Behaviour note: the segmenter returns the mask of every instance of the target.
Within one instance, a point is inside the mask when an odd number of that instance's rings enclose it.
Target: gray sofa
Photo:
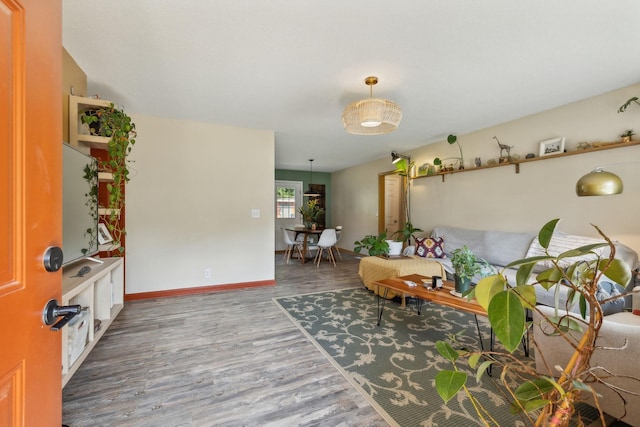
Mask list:
[[[500,271],[506,265],[515,260],[534,255],[541,255],[536,233],[509,232],[486,230],[473,230],[455,227],[440,226],[434,228],[431,233],[431,237],[443,238],[446,257],[435,259],[442,264],[448,275],[453,275],[454,270],[451,264],[451,252],[466,245],[478,258],[482,258],[491,266],[489,271],[484,271],[472,280],[475,284],[484,276]],[[570,235],[556,232],[552,240],[552,245],[557,241],[556,252],[596,242],[602,242],[602,240],[583,236]],[[616,258],[622,259],[633,269],[638,268],[638,254],[628,247],[620,243],[616,243]],[[538,304],[555,306],[555,286],[548,290],[539,285],[535,285],[537,300]],[[506,269],[505,275],[510,284],[515,284],[516,269]],[[562,286],[559,292],[560,298],[560,306],[564,307],[567,299],[567,288]],[[635,284],[633,278],[629,283],[620,285],[630,292]],[[626,297],[625,302],[625,308],[631,308],[631,297]],[[529,279],[532,284],[535,280],[535,274]],[[603,255],[607,255],[608,248],[604,248]]]

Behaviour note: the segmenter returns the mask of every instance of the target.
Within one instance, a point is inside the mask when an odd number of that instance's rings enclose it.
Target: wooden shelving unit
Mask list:
[[[112,102],[108,100],[70,95],[69,100],[69,143],[74,146],[88,148],[93,156],[102,161],[108,161],[108,146],[111,138],[95,135],[91,135],[88,126],[82,124],[81,116],[85,111],[110,107]],[[100,206],[97,213],[101,217],[101,221],[107,223],[115,218],[124,226],[124,213],[117,209],[111,209],[103,207],[108,205],[109,194],[106,183],[113,183],[113,174],[108,171],[98,171],[99,198]],[[100,245],[99,248],[101,256],[113,256],[115,251],[119,252],[120,246],[108,245]],[[120,245],[125,246],[124,240]]]
[[[551,155],[534,157],[530,159],[523,159],[516,161],[509,162],[458,170],[440,172],[429,175],[420,175],[411,177],[411,179],[430,178],[438,176],[442,176],[442,182],[446,181],[444,176],[459,173],[470,172],[487,169],[509,166],[513,166],[515,169],[515,173],[520,173],[520,165],[532,162],[547,160],[570,156],[600,151],[639,145],[640,141],[629,141],[631,142],[609,143],[598,146]]]
[[[124,301],[124,258],[103,258],[101,264],[90,260],[84,260],[64,268],[62,283],[62,305],[71,305],[78,304],[87,309],[88,316],[83,322],[88,322],[88,331],[86,341],[82,340],[81,343],[86,343],[79,356],[74,360],[70,360],[73,344],[70,340],[71,324],[62,329],[62,387],[64,387],[106,331],[123,307]],[[83,266],[91,266],[91,271],[83,277],[74,277]]]

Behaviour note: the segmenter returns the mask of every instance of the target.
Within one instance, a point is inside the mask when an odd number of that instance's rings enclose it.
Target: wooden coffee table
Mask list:
[[[417,298],[416,307],[419,315],[420,313],[423,301],[428,301],[455,309],[467,312],[474,315],[481,348],[484,352],[484,345],[479,323],[477,319],[477,315],[487,316],[486,310],[474,300],[469,300],[464,297],[459,297],[450,293],[456,288],[454,282],[443,280],[443,287],[438,290],[424,287],[424,279],[430,286],[432,278],[416,274],[409,275],[375,281],[371,284],[384,288],[384,293],[378,289],[377,301],[378,307],[378,321],[377,325],[380,326],[385,304],[388,299],[385,298],[389,289]],[[522,344],[525,356],[529,357],[529,340],[527,335],[522,339]],[[491,327],[490,330],[490,341],[489,349],[493,352],[495,341],[495,336]],[[405,280],[415,282],[417,286],[409,286],[404,282]],[[487,371],[491,376],[491,366]]]
[[[454,282],[443,280],[443,287],[438,290],[431,289],[423,286],[423,278],[430,284],[432,278],[416,274],[409,275],[375,281],[371,284],[385,289],[382,293],[379,288],[377,297],[378,311],[378,321],[377,325],[380,326],[386,301],[386,296],[389,290],[417,298],[416,307],[419,315],[420,313],[423,301],[428,301],[455,309],[474,314],[481,347],[484,351],[484,346],[479,324],[477,319],[477,315],[487,316],[487,311],[474,300],[470,301],[465,298],[453,295],[450,291],[455,290]],[[491,329],[490,338],[490,349],[493,349],[493,332]],[[404,281],[414,281],[418,286],[408,286]]]
[[[486,310],[474,300],[470,301],[465,298],[452,295],[450,291],[454,290],[455,287],[453,282],[447,280],[443,281],[443,287],[438,290],[427,288],[423,286],[423,279],[431,283],[431,278],[417,274],[413,274],[394,278],[379,280],[371,284],[385,289],[382,293],[379,289],[378,296],[379,312],[378,325],[380,325],[385,303],[388,290],[392,290],[407,295],[418,298],[419,302],[426,301],[430,301],[441,305],[471,313],[470,314],[487,316]],[[414,287],[408,285],[403,281],[412,281],[418,285]],[[420,314],[421,303],[419,303],[418,310]]]

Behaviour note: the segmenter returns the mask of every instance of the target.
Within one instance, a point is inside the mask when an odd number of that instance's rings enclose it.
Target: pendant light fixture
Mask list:
[[[378,78],[374,76],[370,76],[365,79],[365,83],[370,87],[370,98],[354,102],[348,105],[344,110],[342,114],[342,120],[345,130],[349,133],[359,135],[377,135],[389,133],[396,130],[402,118],[402,109],[395,103],[385,99],[377,98],[373,98],[372,91],[373,85],[378,84]]]
[[[311,186],[313,181],[312,176],[312,163],[315,159],[309,159],[310,165],[310,179],[308,187],[308,190],[304,192],[304,196],[309,197],[320,197],[320,194],[316,191],[312,190]]]
[[[621,179],[616,174],[603,170],[603,167],[596,167],[593,171],[580,178],[576,184],[576,194],[581,197],[586,196],[594,196],[613,195],[622,193],[623,189],[623,184]]]

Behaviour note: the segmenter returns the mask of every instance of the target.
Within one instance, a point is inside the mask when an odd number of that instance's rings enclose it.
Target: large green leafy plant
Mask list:
[[[95,134],[110,138],[107,148],[107,158],[99,160],[99,170],[111,172],[113,177],[111,182],[107,184],[109,217],[106,224],[113,238],[114,244],[119,246],[125,234],[125,230],[119,218],[119,214],[124,207],[125,202],[124,191],[124,186],[130,179],[129,162],[127,158],[134,144],[137,134],[131,118],[120,108],[111,103],[109,107],[86,111],[81,117],[82,121],[90,127]],[[123,252],[124,248],[120,246],[118,251]]]
[[[392,236],[396,241],[401,241],[410,244],[412,237],[415,241],[415,234],[424,230],[413,226],[412,222],[406,222],[402,229],[395,232]]]
[[[540,244],[545,250],[546,255],[516,260],[504,268],[517,268],[516,283],[512,284],[507,281],[502,271],[482,279],[467,297],[474,297],[487,312],[490,324],[506,351],[474,352],[456,350],[449,342],[441,341],[437,343],[438,352],[452,363],[453,369],[440,371],[435,379],[438,392],[445,402],[463,390],[469,395],[479,416],[487,426],[494,421],[472,395],[466,385],[469,376],[458,365],[461,359],[468,359],[469,365],[477,370],[477,379],[493,364],[502,366],[500,381],[513,399],[512,409],[523,413],[530,424],[538,426],[568,426],[576,402],[583,400],[583,394],[594,393],[589,383],[601,381],[590,367],[590,359],[596,347],[598,335],[603,319],[602,302],[597,299],[598,282],[603,274],[613,281],[626,284],[630,280],[631,272],[628,265],[615,257],[615,245],[598,227],[594,226],[603,239],[603,243],[592,244],[572,249],[555,256],[547,251],[559,219],[554,219],[543,226],[537,236]],[[547,317],[538,311],[553,328],[553,334],[564,336],[571,330],[579,330],[581,323],[586,326],[584,333],[575,347],[573,355],[557,379],[541,375],[527,364],[521,361],[512,354],[528,331],[526,309],[536,310],[536,296],[533,285],[527,283],[538,263],[550,263],[551,267],[537,274],[534,281],[548,290],[555,285],[561,283],[569,288],[569,304],[578,303],[582,320],[562,314],[563,307],[557,307],[557,316]],[[602,257],[597,250],[609,246],[609,257]],[[568,263],[574,257],[580,257],[579,261]],[[544,355],[545,349],[534,349]],[[556,286],[555,291],[559,292],[561,286]],[[601,412],[601,420],[604,426],[604,417]]]
[[[356,253],[360,253],[362,249],[366,249],[371,256],[375,256],[388,254],[390,249],[387,240],[386,242],[387,237],[386,233],[382,232],[377,236],[373,235],[369,235],[365,236],[362,240],[354,242],[354,250]]]
[[[303,221],[307,226],[311,226],[311,224],[317,221],[318,217],[324,214],[325,212],[324,208],[318,206],[318,199],[311,199],[306,203],[302,205],[299,209],[299,213],[301,214]]]

